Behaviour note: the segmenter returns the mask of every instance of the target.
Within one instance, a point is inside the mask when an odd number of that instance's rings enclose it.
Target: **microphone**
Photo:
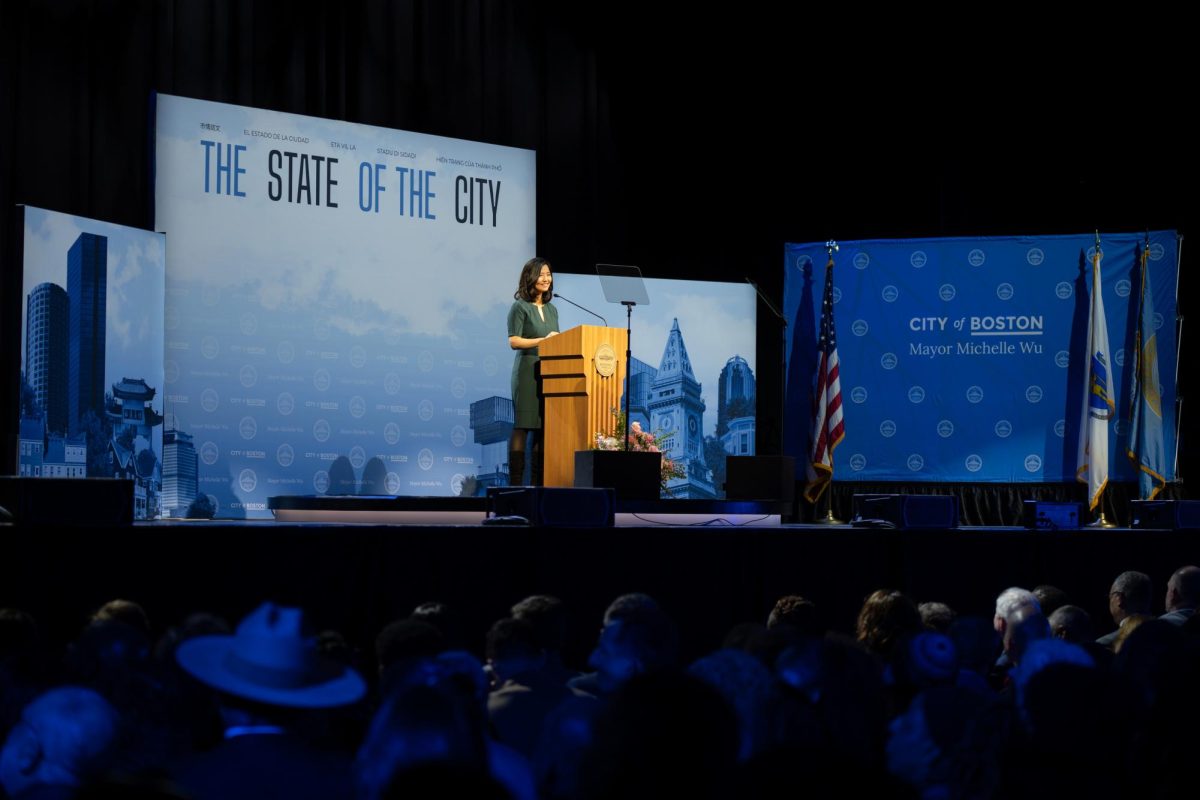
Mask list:
[[[554,299],[561,299],[595,317],[599,318],[607,328],[608,325],[606,319],[600,315],[570,300],[559,293],[555,292],[553,295]]]

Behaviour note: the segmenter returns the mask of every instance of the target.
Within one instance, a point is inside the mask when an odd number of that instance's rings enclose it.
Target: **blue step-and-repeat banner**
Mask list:
[[[835,453],[835,480],[861,481],[1055,482],[1075,480],[1078,421],[1081,407],[1094,235],[843,241],[834,259],[834,308],[846,433]],[[786,447],[802,462],[808,459],[817,337],[827,257],[823,242],[785,246],[785,310],[789,320]],[[1102,287],[1113,365],[1118,414],[1110,428],[1111,475],[1114,480],[1133,480],[1135,474],[1125,453],[1131,429],[1131,398],[1139,288],[1139,257],[1147,234],[1101,235]],[[1148,271],[1156,316],[1167,480],[1174,479],[1177,339],[1175,326],[1179,238],[1173,230],[1149,233]]]

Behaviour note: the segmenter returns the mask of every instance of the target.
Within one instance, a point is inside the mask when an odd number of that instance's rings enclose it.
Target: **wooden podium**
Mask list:
[[[626,369],[627,330],[621,328],[581,325],[563,332],[544,341],[539,345],[541,388],[544,399],[543,430],[544,486],[569,487],[574,485],[574,452],[593,448],[593,437],[597,431],[613,429],[616,419],[612,410],[617,408],[623,392]]]

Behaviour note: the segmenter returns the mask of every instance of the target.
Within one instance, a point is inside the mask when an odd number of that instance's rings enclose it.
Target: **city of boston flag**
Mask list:
[[[1087,337],[1087,365],[1079,431],[1077,479],[1088,484],[1088,502],[1090,510],[1095,510],[1108,481],[1109,467],[1108,428],[1115,411],[1107,328],[1103,303],[1100,265],[1102,254],[1098,238],[1092,260],[1092,284]]]
[[[1154,305],[1147,266],[1148,240],[1142,248],[1140,263],[1141,280],[1135,353],[1136,361],[1133,379],[1132,398],[1132,427],[1127,454],[1138,474],[1141,499],[1153,499],[1164,487],[1165,458],[1163,438],[1162,400],[1160,390]]]

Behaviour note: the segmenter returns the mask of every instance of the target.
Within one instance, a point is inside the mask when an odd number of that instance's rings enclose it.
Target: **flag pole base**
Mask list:
[[[831,526],[836,525],[843,525],[847,523],[835,517],[831,507],[823,517],[815,519],[813,524],[820,525],[827,525]]]
[[[1098,512],[1095,520],[1087,525],[1088,528],[1103,529],[1117,528],[1116,524],[1107,520],[1104,513],[1101,511]]]

